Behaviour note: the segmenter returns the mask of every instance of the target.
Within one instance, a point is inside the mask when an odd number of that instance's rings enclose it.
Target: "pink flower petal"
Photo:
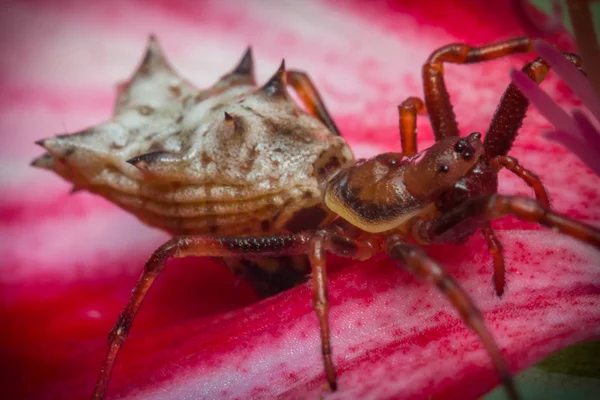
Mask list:
[[[582,140],[581,136],[576,136],[572,133],[555,130],[556,131],[543,132],[541,136],[559,143],[568,149],[578,157],[598,175],[600,172],[599,165],[600,161],[599,152],[594,150],[589,144]]]
[[[573,114],[573,118],[578,128],[578,130],[581,134],[585,143],[600,157],[600,132],[597,128],[584,113],[579,110],[575,109],[572,114]]]
[[[0,275],[0,317],[3,322],[0,345],[4,368],[0,380],[6,398],[38,399],[89,398],[105,349],[105,338],[128,296],[148,254],[166,238],[105,201],[84,193],[68,196],[69,187],[54,176],[27,166],[40,151],[32,142],[53,133],[78,130],[110,117],[114,84],[128,76],[139,60],[148,32],[156,32],[174,66],[200,86],[208,85],[235,63],[248,43],[254,46],[260,81],[271,75],[283,56],[291,67],[307,70],[318,84],[341,129],[359,156],[398,149],[396,105],[409,95],[421,95],[420,65],[437,46],[461,40],[476,44],[520,34],[509,6],[442,0],[431,2],[310,2],[218,2],[106,1],[93,3],[61,2],[13,2],[0,16],[2,57],[0,103],[0,178],[5,195],[0,200],[0,252],[3,262]],[[325,392],[319,349],[318,326],[311,308],[310,288],[301,286],[260,302],[248,286],[211,259],[172,260],[145,302],[116,367],[109,394],[129,398],[313,398]],[[340,392],[327,398],[476,398],[499,381],[481,345],[442,296],[383,258],[360,264],[330,257],[334,357],[340,372]],[[494,297],[491,282],[491,259],[479,234],[461,247],[441,246],[428,250],[463,284],[479,306],[515,372],[570,344],[600,337],[598,251],[568,238],[507,217],[495,223],[507,255],[508,291],[501,300]],[[600,221],[600,179],[563,148],[540,141],[537,132],[544,127],[544,120],[532,112],[511,152],[545,181],[557,210],[595,225]],[[524,63],[525,56],[480,65],[447,67],[447,80],[463,132],[484,131],[508,81],[507,68]],[[501,192],[532,195],[527,187],[510,174],[501,173]],[[423,149],[433,141],[428,122],[419,120],[419,144]],[[572,105],[572,99],[563,95],[561,105]],[[558,82],[550,75],[547,88]]]
[[[521,71],[513,69],[510,73],[513,82],[523,94],[527,97],[531,104],[535,106],[557,129],[566,132],[574,132],[576,128],[572,119],[551,97],[542,90],[539,87],[534,81]]]
[[[536,40],[534,44],[534,49],[551,67],[565,82],[582,101],[585,105],[592,113],[599,122],[600,120],[600,100],[594,91],[590,81],[571,63],[559,52],[549,44],[541,40]]]

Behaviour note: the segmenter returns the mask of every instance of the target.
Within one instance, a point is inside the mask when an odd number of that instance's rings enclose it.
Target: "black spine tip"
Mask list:
[[[137,156],[125,161],[128,163],[132,165],[136,166],[143,161],[143,156]]]
[[[261,91],[269,96],[287,96],[287,82],[285,64],[285,60],[282,60],[280,66],[276,72],[262,88]]]
[[[242,58],[238,64],[233,71],[234,74],[244,75],[249,76],[253,76],[254,72],[254,64],[253,59],[252,50],[250,46],[248,46]]]
[[[237,118],[233,116],[227,112],[224,112],[224,121],[227,126],[235,131],[238,131],[238,122]]]

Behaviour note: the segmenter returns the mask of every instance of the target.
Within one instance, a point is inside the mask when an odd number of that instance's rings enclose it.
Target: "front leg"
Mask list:
[[[482,315],[464,289],[437,263],[432,259],[420,248],[403,240],[399,235],[391,235],[386,242],[386,251],[389,256],[404,263],[405,268],[425,281],[434,284],[448,299],[459,313],[466,325],[470,327],[479,337],[490,356],[501,378],[503,384],[510,398],[514,400],[519,398],[518,394],[505,361],[494,339],[485,324]]]
[[[413,236],[417,242],[422,244],[443,243],[455,243],[463,240],[465,232],[473,232],[475,228],[483,227],[483,232],[494,259],[494,286],[498,296],[503,295],[505,284],[505,269],[500,242],[491,229],[489,222],[495,219],[508,215],[513,215],[525,221],[535,222],[553,229],[600,248],[600,230],[552,211],[547,205],[543,198],[536,200],[530,198],[518,196],[506,196],[494,194],[481,196],[468,200],[451,210],[443,214],[433,221],[419,220],[414,221],[411,230]]]
[[[508,196],[493,194],[480,196],[466,201],[455,208],[443,214],[433,221],[417,220],[412,227],[412,232],[416,240],[421,243],[455,243],[457,239],[462,237],[460,233],[476,226],[481,227],[483,223],[508,215],[513,215],[524,221],[534,222],[548,227],[594,246],[600,249],[600,230],[555,212],[545,206],[538,201],[527,197],[517,196]]]
[[[548,192],[538,176],[530,170],[523,168],[515,158],[508,156],[498,156],[491,159],[489,163],[498,171],[504,168],[516,175],[526,183],[534,191],[536,200],[545,208],[550,208],[550,202]],[[502,297],[506,285],[505,276],[505,265],[501,242],[495,234],[489,221],[487,221],[481,230],[483,235],[486,240],[489,251],[493,257],[494,269],[493,281],[495,290],[498,297]]]
[[[537,201],[546,208],[550,208],[550,201],[548,193],[545,187],[538,176],[531,171],[523,167],[519,164],[518,160],[513,157],[507,156],[498,156],[491,159],[489,162],[498,172],[504,168],[511,172],[525,182],[529,187],[533,189]]]
[[[522,125],[529,105],[529,101],[525,95],[512,83],[511,83],[504,92],[485,136],[484,142],[485,158],[489,160],[497,156],[507,155],[517,135],[518,131]],[[550,68],[542,58],[538,58],[533,61],[526,64],[521,71],[537,84],[541,83],[549,72]],[[569,53],[563,53],[566,59],[580,69],[581,65],[581,60],[577,55]]]
[[[449,94],[444,81],[444,63],[463,64],[472,64],[492,60],[512,54],[528,52],[532,50],[533,40],[526,37],[520,37],[478,47],[473,47],[466,44],[451,44],[438,49],[430,56],[424,65],[422,71],[425,96],[425,102],[429,115],[436,141],[446,137],[459,136],[459,129],[451,103]]]

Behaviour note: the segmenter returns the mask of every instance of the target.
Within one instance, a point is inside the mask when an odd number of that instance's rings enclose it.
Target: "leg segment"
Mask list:
[[[154,252],[146,264],[144,270],[135,287],[126,306],[119,316],[108,337],[108,348],[93,395],[93,400],[98,400],[104,398],[114,364],[117,356],[128,334],[136,314],[146,294],[154,282],[168,258],[173,255],[177,248],[177,244],[173,239],[162,246]]]
[[[528,99],[517,89],[515,85],[510,84],[504,93],[487,132],[484,141],[485,158],[489,160],[495,156],[506,155],[510,149],[523,122],[529,103]],[[544,79],[549,71],[549,66],[540,58],[523,66],[522,71],[538,84]],[[563,53],[566,59],[578,67],[582,65],[579,57],[573,54],[567,53]]]
[[[532,172],[522,167],[515,158],[507,156],[498,156],[490,159],[490,163],[498,172],[501,168],[505,168],[521,178],[527,185],[533,189],[537,200],[539,202],[546,208],[550,208],[550,202],[548,194],[544,186],[538,176]]]
[[[482,230],[483,235],[486,240],[489,251],[493,258],[494,268],[493,280],[495,291],[498,297],[501,297],[504,293],[506,285],[505,274],[505,264],[503,254],[503,248],[501,243],[492,228],[490,223],[486,222]]]
[[[310,243],[309,256],[312,272],[313,294],[313,306],[317,315],[320,327],[322,352],[324,365],[327,380],[332,391],[337,391],[336,371],[332,360],[330,339],[329,318],[329,305],[328,288],[325,253],[328,251],[341,256],[362,260],[372,257],[379,247],[373,243],[356,241],[344,236],[339,232],[322,230],[316,233]]]
[[[332,360],[330,339],[329,322],[329,307],[328,286],[325,253],[327,245],[327,239],[325,234],[319,233],[311,243],[310,252],[309,257],[312,269],[313,297],[313,307],[317,315],[319,321],[321,336],[322,353],[325,371],[328,383],[332,391],[337,390],[337,384],[335,368]]]
[[[447,62],[458,64],[468,64],[491,60],[512,54],[530,52],[534,41],[526,37],[522,37],[478,47],[472,47],[465,44],[454,44],[443,47],[435,51],[429,58],[423,67],[423,74],[425,101],[436,140],[451,136],[459,136],[459,129],[444,80],[443,64]]]
[[[300,97],[309,110],[312,115],[317,117],[320,121],[326,125],[328,129],[336,135],[341,136],[338,128],[329,114],[321,97],[318,91],[307,74],[303,72],[293,70],[287,72],[288,84],[292,86],[297,92]]]
[[[409,97],[398,107],[399,111],[399,123],[400,133],[402,152],[407,155],[413,155],[418,151],[417,148],[416,138],[417,134],[416,123],[417,114],[424,115],[426,114],[426,110],[424,102],[420,99],[416,97]]]
[[[517,196],[485,195],[464,202],[462,205],[442,215],[433,221],[416,220],[412,228],[413,235],[418,242],[433,243],[454,243],[463,230],[472,228],[485,222],[508,215],[514,215],[522,220],[535,222],[553,229],[600,248],[600,229],[590,226],[554,212],[544,206],[537,201],[526,197]]]
[[[111,372],[118,354],[128,334],[138,310],[148,291],[163,268],[168,258],[173,257],[199,256],[216,257],[227,257],[249,255],[257,255],[273,256],[299,254],[306,254],[313,233],[300,233],[295,235],[286,235],[263,237],[243,237],[239,238],[227,237],[177,237],[167,242],[154,252],[146,264],[143,272],[127,304],[120,315],[109,335],[108,342],[108,350],[93,395],[93,399],[103,399],[107,388]]]
[[[386,250],[389,256],[405,263],[407,269],[425,281],[435,284],[447,297],[458,312],[463,320],[479,337],[492,360],[511,399],[519,399],[518,395],[505,361],[495,341],[485,325],[481,314],[463,288],[419,247],[405,242],[397,235],[392,235],[386,242]]]

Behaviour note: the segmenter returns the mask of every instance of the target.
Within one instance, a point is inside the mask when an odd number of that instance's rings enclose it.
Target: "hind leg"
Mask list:
[[[248,255],[277,255],[306,254],[312,234],[304,233],[305,234],[261,237],[256,238],[248,237],[237,238],[231,237],[187,236],[176,237],[167,242],[157,249],[148,260],[127,304],[120,314],[108,337],[108,348],[93,395],[93,399],[103,399],[106,391],[115,361],[127,337],[140,306],[149,290],[158,276],[162,271],[167,260],[171,257],[201,256],[214,257],[230,257]]]
[[[325,257],[325,252],[329,251],[342,256],[363,260],[372,256],[375,248],[369,244],[360,243],[345,237],[336,231],[324,229],[319,231],[311,231],[293,234],[270,236],[240,237],[188,236],[175,237],[156,250],[147,262],[125,308],[123,309],[109,335],[108,348],[93,395],[93,399],[103,399],[105,395],[115,361],[131,328],[136,315],[143,300],[170,257],[180,258],[190,256],[223,257],[263,256],[274,257],[292,255],[308,254],[311,263],[313,287],[313,304],[320,326],[323,361],[328,382],[332,390],[336,390],[337,384],[334,365],[332,361],[328,319],[329,311]]]
[[[328,129],[336,135],[341,136],[339,130],[330,115],[318,91],[309,76],[304,72],[292,70],[287,72],[288,84],[294,88],[312,115],[317,117],[322,123],[326,125]]]

